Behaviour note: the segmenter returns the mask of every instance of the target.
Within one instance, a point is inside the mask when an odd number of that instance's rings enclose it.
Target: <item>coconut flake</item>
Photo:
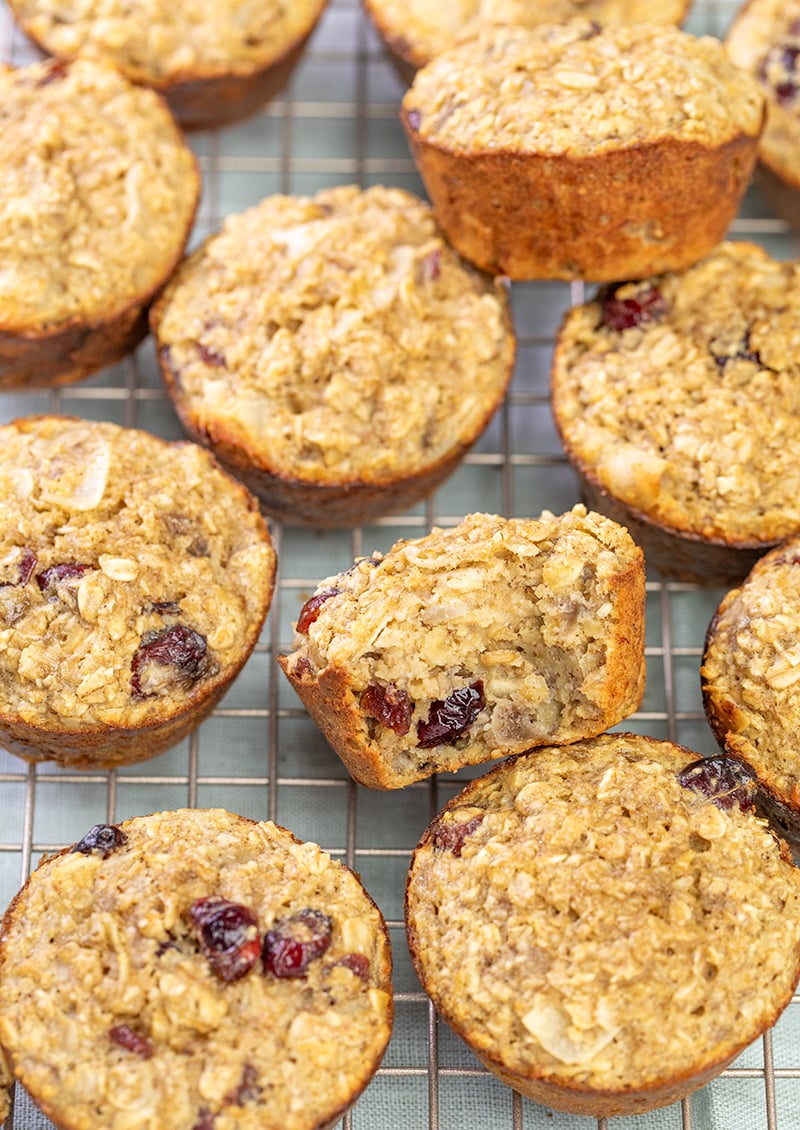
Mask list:
[[[534,1005],[521,1019],[526,1029],[549,1054],[565,1064],[580,1065],[590,1062],[614,1039],[620,1027],[608,1029],[596,1027],[584,1030],[578,1029],[560,1009],[549,1003],[542,996],[536,996]]]

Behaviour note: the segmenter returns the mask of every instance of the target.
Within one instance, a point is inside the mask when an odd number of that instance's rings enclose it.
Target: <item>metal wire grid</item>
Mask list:
[[[554,332],[566,307],[584,298],[582,284],[534,283],[515,285],[512,293],[519,344],[518,366],[506,404],[463,465],[428,503],[365,528],[321,533],[271,526],[280,561],[279,583],[267,625],[248,665],[220,707],[189,740],[153,761],[121,771],[76,773],[50,766],[28,767],[0,749],[0,907],[6,904],[42,853],[75,841],[93,822],[114,821],[162,808],[219,805],[255,818],[276,820],[355,867],[387,917],[394,947],[397,1021],[384,1064],[358,1104],[342,1121],[342,1130],[510,1130],[608,1130],[701,1130],[794,1130],[800,1126],[800,996],[793,1001],[777,1026],[713,1083],[687,1101],[634,1120],[598,1120],[552,1113],[501,1086],[438,1021],[412,972],[404,940],[401,895],[409,854],[434,812],[478,769],[388,794],[372,793],[353,784],[303,711],[272,660],[287,647],[298,608],[321,577],[346,567],[355,556],[457,520],[474,509],[532,516],[545,507],[559,512],[576,502],[576,488],[548,418],[548,365]],[[245,208],[270,192],[310,192],[332,183],[389,183],[423,192],[396,118],[402,88],[355,0],[332,0],[286,96],[243,125],[190,137],[204,176],[204,192],[193,241],[216,229],[225,214]],[[714,747],[700,706],[698,670],[703,632],[721,594],[652,579],[648,584],[648,686],[641,710],[623,727],[681,742],[703,754]],[[164,395],[151,347],[146,342],[132,358],[76,386],[49,392],[2,395],[0,419],[44,411],[64,412],[143,428],[170,439],[182,436],[180,425]],[[798,255],[797,243],[751,191],[733,228],[736,236],[756,239],[780,256]],[[721,35],[736,5],[720,0],[696,0],[687,29]],[[38,55],[0,7],[0,60],[22,65]],[[6,1130],[44,1130],[51,1125],[18,1087]]]

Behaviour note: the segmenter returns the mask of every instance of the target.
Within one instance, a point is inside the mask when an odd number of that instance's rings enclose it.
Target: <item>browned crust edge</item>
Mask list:
[[[588,506],[626,527],[635,541],[643,548],[646,567],[657,570],[664,578],[697,584],[706,587],[722,587],[741,582],[763,554],[778,543],[753,540],[727,543],[719,539],[704,538],[699,535],[657,522],[643,512],[611,495],[600,483],[593,470],[565,445],[565,450],[579,482],[581,496]]]
[[[330,666],[314,675],[300,663],[299,670],[292,670],[289,655],[279,655],[276,660],[307,711],[355,781],[371,789],[397,789],[442,771],[454,771],[467,765],[478,764],[520,753],[532,747],[530,739],[504,749],[488,750],[480,757],[467,755],[445,766],[436,764],[435,751],[421,751],[417,761],[402,772],[394,771],[384,758],[378,745],[367,737],[357,698],[345,669]],[[645,576],[643,559],[640,550],[628,570],[617,577],[615,586],[619,594],[617,617],[620,630],[608,652],[605,684],[606,696],[600,707],[601,715],[587,730],[544,739],[537,745],[559,745],[592,738],[626,718],[639,707],[644,693],[646,669],[644,654],[645,618]],[[635,655],[641,655],[634,682],[631,678],[630,660]]]
[[[362,883],[359,873],[340,861],[341,866],[350,871],[359,883],[366,900],[378,913],[379,934],[383,942],[377,987],[387,994],[387,1038],[383,1047],[377,1048],[372,1060],[365,1066],[363,1083],[353,1094],[349,1102],[343,1105],[329,1118],[309,1125],[308,1130],[332,1130],[362,1094],[378,1069],[385,1053],[393,1027],[395,1009],[392,980],[393,964],[390,934],[382,912]],[[13,897],[0,921],[0,982],[8,938],[21,903],[31,879],[32,874]],[[73,1123],[57,1117],[58,1113],[50,1103],[36,1100],[36,1107],[60,1130],[77,1130]],[[0,1048],[0,1054],[4,1054],[10,1070],[16,1079],[27,1088],[25,1074],[16,1064],[11,1054]],[[73,850],[71,845],[58,852],[41,858],[34,872]],[[299,837],[284,827],[273,822],[276,829],[290,837],[296,843],[303,843]],[[240,820],[249,824],[257,824],[257,820],[232,813]],[[119,826],[123,827],[130,821],[122,821]]]
[[[494,399],[468,435],[455,443],[435,461],[401,478],[352,479],[329,482],[301,479],[268,462],[267,454],[248,447],[222,422],[206,425],[201,424],[181,388],[180,375],[170,364],[167,348],[157,348],[158,361],[167,392],[186,432],[194,440],[212,451],[223,467],[248,487],[259,499],[264,512],[287,524],[327,529],[364,524],[382,516],[406,509],[429,497],[455,470],[486,429],[505,398],[513,374],[516,357],[516,343],[509,300],[504,303],[505,355],[505,378]],[[150,328],[158,345],[164,302],[159,300],[150,311]]]
[[[739,133],[717,148],[670,138],[589,156],[545,155],[510,150],[469,154],[457,152],[420,137],[404,104],[400,115],[413,155],[439,223],[455,249],[482,269],[518,280],[544,278],[608,281],[640,278],[689,266],[707,254],[725,235],[750,180],[755,162],[759,135]]]
[[[305,50],[306,44],[316,27],[315,23],[278,58],[250,73],[232,73],[180,78],[158,87],[177,119],[185,130],[214,129],[240,121],[252,115],[279,94],[288,83]]]
[[[257,67],[247,70],[182,72],[163,80],[147,80],[138,72],[128,71],[119,63],[114,64],[137,84],[147,86],[161,95],[184,130],[214,129],[248,117],[277,95],[286,86],[327,6],[325,0],[306,31],[286,45],[281,52]],[[34,35],[27,21],[23,22],[15,10],[15,19],[30,40],[45,54],[69,62],[79,53],[56,55],[41,37]]]
[[[670,1076],[666,1074],[646,1087],[635,1090],[612,1091],[583,1088],[556,1079],[543,1072],[526,1075],[508,1070],[502,1063],[473,1046],[468,1036],[450,1014],[445,1001],[427,976],[419,956],[420,944],[409,907],[409,893],[414,863],[419,852],[430,840],[443,813],[470,804],[470,793],[496,774],[505,773],[516,758],[512,758],[469,784],[443,807],[425,831],[413,853],[406,880],[404,902],[404,914],[409,952],[419,981],[440,1016],[467,1045],[481,1062],[503,1082],[525,1096],[556,1110],[598,1118],[645,1113],[673,1103],[702,1087],[721,1072],[762,1033],[774,1025],[800,982],[800,948],[795,954],[796,973],[786,998],[749,1038],[742,1040],[722,1054],[712,1058],[695,1072]],[[637,734],[620,732],[615,736],[661,745],[660,740]],[[683,746],[670,742],[673,749],[686,755],[687,763],[697,759],[697,754]],[[787,864],[791,861],[784,844],[780,844],[782,858]],[[700,1056],[707,1050],[699,1049]]]
[[[191,189],[188,185],[184,197],[192,193],[194,200],[183,226],[173,254],[164,265],[159,280],[145,292],[131,296],[114,310],[97,312],[93,317],[74,316],[60,323],[43,325],[37,329],[0,326],[0,390],[57,386],[71,384],[117,362],[133,350],[148,333],[148,308],[161,292],[183,256],[200,203],[201,179],[198,160],[191,152],[163,99],[163,108],[173,121],[175,144],[191,155],[193,175]]]
[[[748,581],[781,561],[786,551],[786,544],[782,542],[758,560],[742,583],[731,589],[723,596],[709,623],[705,634],[700,672],[702,700],[707,722],[718,745],[725,753],[744,762],[756,773],[763,793],[757,800],[767,817],[776,827],[777,831],[796,847],[800,845],[800,786],[789,792],[778,787],[767,765],[749,741],[739,737],[734,721],[738,708],[734,702],[708,682],[705,669],[706,657],[714,642],[722,617],[731,605],[737,601]]]
[[[756,170],[755,177],[756,187],[760,189],[768,204],[778,217],[786,221],[794,231],[800,233],[800,184],[788,178],[788,176],[775,166],[769,164],[762,151]]]

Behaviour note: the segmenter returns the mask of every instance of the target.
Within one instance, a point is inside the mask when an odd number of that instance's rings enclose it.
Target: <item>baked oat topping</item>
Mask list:
[[[731,25],[725,43],[728,52],[735,64],[757,79],[766,95],[768,108],[767,122],[760,144],[760,154],[770,167],[796,184],[800,184],[800,77],[800,0],[750,0],[739,12]]]
[[[776,541],[800,528],[800,433],[797,428],[796,386],[800,376],[800,264],[773,260],[762,248],[748,243],[724,243],[697,265],[681,273],[669,273],[645,284],[657,288],[664,306],[662,316],[618,330],[603,316],[607,295],[570,311],[559,334],[552,384],[554,416],[569,452],[595,471],[603,487],[615,497],[671,527],[730,542],[749,540]],[[615,287],[614,299],[618,304],[641,296],[642,282]]]
[[[629,735],[607,735],[594,741],[522,755],[469,786],[437,818],[414,855],[407,892],[407,921],[412,952],[424,983],[445,1019],[480,1053],[509,1070],[605,1091],[635,1091],[672,1077],[688,1076],[753,1039],[790,997],[797,976],[800,939],[800,874],[785,860],[766,825],[735,805],[726,809],[679,783],[678,775],[692,755],[671,745]],[[459,851],[441,849],[442,828],[458,828]]]
[[[422,139],[459,152],[480,153],[501,147],[545,154],[596,154],[666,138],[716,147],[742,133],[757,138],[763,125],[764,99],[758,84],[732,64],[719,41],[711,37],[695,37],[670,26],[601,27],[582,19],[563,24],[548,24],[529,29],[516,26],[485,28],[473,38],[440,55],[418,73],[403,102],[406,112],[420,112],[418,131]]]
[[[129,0],[106,0],[88,4],[83,0],[10,0],[12,9],[29,34],[55,56],[72,59],[77,55],[110,59],[135,81],[158,83],[163,80],[195,74],[206,75],[229,71],[245,73],[276,59],[313,25],[326,0],[262,0],[257,4],[244,3],[240,0],[181,0],[180,4],[161,0],[148,0],[147,5],[131,4]]]
[[[64,417],[39,417],[0,428],[0,575],[9,579],[0,588],[0,713],[29,722],[80,730],[139,724],[189,702],[193,692],[236,670],[255,640],[271,590],[276,559],[265,527],[250,497],[221,471],[205,451],[190,443],[170,444],[138,431]]]
[[[109,64],[82,60],[70,65],[39,63],[19,69],[0,68],[0,330],[38,330],[70,319],[104,319],[151,295],[180,256],[194,216],[200,189],[195,159],[160,99],[151,92],[133,85]]]
[[[220,810],[185,810],[124,821],[125,846],[105,859],[66,852],[44,862],[8,912],[0,955],[0,1038],[9,1051],[16,1073],[37,1101],[69,1112],[69,1125],[123,1130],[187,1128],[313,1130],[341,1112],[369,1080],[388,1040],[391,1022],[388,936],[379,913],[353,874],[312,843],[301,843],[276,825],[243,820]],[[310,905],[323,906],[331,924],[328,949],[308,965],[302,978],[275,978],[257,961],[245,974],[229,981],[215,970],[208,954],[227,935],[226,927],[197,936],[198,902],[208,908],[211,898],[219,905],[249,908],[261,936]]]
[[[473,24],[502,23],[532,27],[544,23],[555,23],[582,17],[605,24],[652,23],[680,23],[688,6],[687,0],[660,0],[657,6],[647,0],[451,0],[446,4],[433,5],[427,0],[367,0],[367,5],[378,25],[393,44],[400,42],[404,53],[418,66],[422,66],[435,56],[453,46]]]
[[[175,386],[174,395],[197,429],[245,452],[254,465],[311,483],[357,479],[388,481],[434,464],[485,421],[487,402],[496,403],[505,388],[514,354],[506,291],[502,285],[467,266],[447,247],[427,205],[402,190],[374,187],[364,191],[350,186],[324,190],[314,197],[270,196],[252,210],[227,218],[222,230],[183,263],[153,314],[164,369]]]

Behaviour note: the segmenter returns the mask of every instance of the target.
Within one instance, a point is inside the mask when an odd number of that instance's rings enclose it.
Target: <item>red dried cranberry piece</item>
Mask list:
[[[204,1108],[200,1109],[198,1118],[191,1130],[214,1130],[217,1115]]]
[[[64,78],[68,69],[68,63],[62,59],[51,63],[47,71],[37,83],[37,87],[43,87]]]
[[[364,691],[361,698],[361,709],[367,716],[375,719],[401,736],[409,732],[413,708],[407,692],[390,684],[385,687],[371,683]]]
[[[203,953],[215,974],[226,982],[238,980],[249,972],[258,960],[261,949],[256,915],[247,907],[218,896],[211,896],[194,900],[189,912]]]
[[[444,700],[437,700],[432,703],[427,721],[418,723],[417,728],[418,747],[423,748],[432,748],[438,745],[452,742],[463,735],[474,722],[481,710],[485,705],[485,699],[482,679],[472,684],[455,690]]]
[[[211,367],[226,367],[226,361],[224,356],[216,351],[200,343],[198,349],[200,358],[203,362]]]
[[[25,547],[22,551],[20,559],[17,566],[18,571],[17,580],[0,583],[0,588],[5,587],[23,587],[28,584],[34,572],[37,562],[37,555],[31,548]]]
[[[76,562],[67,562],[54,565],[44,570],[35,577],[41,591],[49,597],[57,595],[58,586],[63,583],[81,577],[94,567],[90,565]]]
[[[800,68],[797,61],[800,56],[800,44],[788,43],[778,43],[772,46],[763,60],[759,69],[759,78],[764,85],[772,89],[778,102],[784,104],[793,101],[800,88]]]
[[[422,260],[423,274],[424,280],[435,282],[440,277],[441,271],[441,266],[442,248],[436,248]]]
[[[685,767],[678,773],[678,780],[681,785],[706,797],[721,809],[729,810],[736,806],[744,812],[754,809],[758,791],[758,780],[754,771],[742,761],[721,754],[696,760]]]
[[[99,854],[105,859],[114,851],[126,843],[127,837],[119,826],[111,824],[96,824],[71,849],[72,853],[93,854]]]
[[[258,1072],[252,1064],[245,1064],[240,1081],[236,1088],[223,1097],[223,1106],[235,1105],[242,1106],[249,1102],[257,1102],[262,1093],[262,1088],[258,1083]]]
[[[334,962],[334,966],[342,966],[348,969],[356,975],[363,981],[367,982],[370,977],[370,964],[369,960],[365,955],[353,952],[345,955]]]
[[[332,933],[332,920],[322,912],[311,908],[306,908],[292,916],[277,920],[265,937],[262,952],[264,968],[279,978],[290,978],[303,977],[311,961],[323,955],[330,946]]]
[[[187,626],[181,624],[146,633],[131,660],[131,690],[134,698],[142,698],[156,695],[177,687],[186,689],[209,672],[210,666],[205,637]]]
[[[121,1047],[145,1059],[151,1058],[153,1054],[153,1048],[148,1038],[125,1024],[121,1024],[111,1028],[108,1033],[112,1041]]]
[[[311,624],[315,622],[319,615],[322,606],[327,600],[341,592],[338,588],[333,587],[324,589],[310,597],[302,607],[296,625],[296,631],[300,633],[306,633]]]
[[[462,823],[454,823],[450,821],[439,820],[434,826],[432,834],[432,843],[435,851],[448,851],[460,858],[465,840],[479,827],[483,820],[483,815],[479,814]]]
[[[647,323],[659,321],[666,312],[666,303],[660,290],[652,285],[644,285],[635,294],[627,297],[619,297],[618,292],[612,289],[605,292],[601,299],[602,323],[613,331],[618,332]]]

